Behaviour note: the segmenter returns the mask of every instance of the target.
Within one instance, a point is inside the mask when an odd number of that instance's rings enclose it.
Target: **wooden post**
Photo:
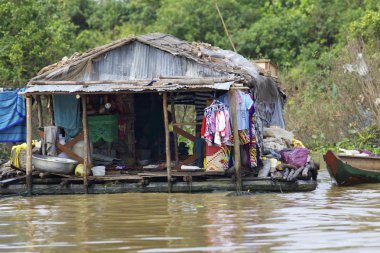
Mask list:
[[[171,191],[171,161],[170,144],[170,140],[168,122],[167,102],[167,92],[164,92],[163,95],[163,108],[164,120],[165,134],[166,154],[167,173],[168,189],[169,194]]]
[[[82,122],[83,126],[84,142],[83,149],[84,158],[83,156],[84,162],[84,174],[83,176],[84,190],[87,195],[88,191],[88,176],[89,154],[89,141],[88,136],[87,117],[86,99],[86,95],[81,95],[82,97]]]
[[[26,157],[26,176],[27,174],[26,182],[29,196],[30,195],[32,194],[32,120],[31,116],[32,110],[32,97],[28,95],[26,97],[26,112],[27,140],[26,139],[27,144]]]
[[[175,164],[177,165],[179,164],[179,160],[178,143],[178,136],[173,129],[174,144],[175,160]],[[173,98],[174,99],[173,95],[170,97],[172,98],[171,105],[172,120],[172,124],[173,128],[176,121],[175,106],[174,102]]]
[[[40,128],[44,126],[43,119],[42,108],[42,104],[41,97],[40,95],[36,95],[37,108],[38,116],[38,127]]]
[[[48,96],[48,104],[49,112],[50,122],[50,126],[53,126],[54,124],[54,115],[53,100],[53,96],[51,95],[52,96]]]
[[[231,101],[231,112],[233,129],[234,145],[234,153],[235,157],[234,164],[235,169],[236,185],[236,190],[241,192],[242,188],[241,172],[240,170],[241,165],[240,150],[240,146],[238,130],[237,115],[237,103],[236,98],[237,94],[235,93],[238,91],[230,91]]]

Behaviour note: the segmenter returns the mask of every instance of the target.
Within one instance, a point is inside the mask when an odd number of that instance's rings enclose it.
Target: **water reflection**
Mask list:
[[[0,250],[10,252],[108,252],[293,252],[308,252],[312,251],[327,252],[337,251],[352,252],[375,252],[380,246],[377,237],[380,231],[380,184],[365,185],[343,188],[332,185],[327,172],[322,170],[318,188],[314,192],[281,194],[260,194],[238,197],[226,197],[224,193],[206,194],[132,194],[60,196],[46,196],[27,198],[20,197],[0,199]]]

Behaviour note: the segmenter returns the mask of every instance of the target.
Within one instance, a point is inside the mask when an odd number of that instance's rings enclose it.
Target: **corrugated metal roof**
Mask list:
[[[47,81],[62,81],[68,84],[72,81],[85,82],[96,81],[104,85],[81,88],[79,92],[94,92],[90,89],[101,89],[111,92],[112,89],[106,86],[114,87],[113,81],[145,80],[148,82],[159,79],[177,77],[175,89],[194,89],[195,85],[187,86],[189,79],[206,78],[214,78],[227,79],[213,82],[204,82],[194,81],[198,88],[208,88],[213,87],[214,83],[224,83],[232,79],[250,83],[254,82],[256,71],[256,67],[242,56],[230,51],[222,50],[200,43],[188,43],[168,34],[155,33],[139,36],[133,36],[93,49],[81,54],[77,53],[55,64],[43,68],[38,75],[29,81],[28,86],[35,85],[45,85]],[[146,88],[144,83],[124,88],[131,91],[156,90],[152,88]],[[57,92],[56,88],[52,87],[48,89],[34,87],[29,91],[40,92]],[[72,87],[58,86],[60,91],[72,92]],[[162,86],[160,90],[171,90],[174,86]]]
[[[127,84],[129,83],[122,84],[106,83],[102,84],[86,85],[39,85],[30,87],[24,92],[20,93],[21,95],[26,94],[59,93],[79,94],[86,93],[101,93],[126,92],[133,92],[154,91],[158,92],[163,91],[175,91],[180,90],[184,91],[205,90],[229,90],[234,81],[219,83],[197,84],[184,84],[170,83],[166,82],[164,83],[154,84],[150,81],[146,81],[146,85]]]

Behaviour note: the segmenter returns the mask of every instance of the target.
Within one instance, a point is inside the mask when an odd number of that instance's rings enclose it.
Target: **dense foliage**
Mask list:
[[[157,31],[167,33],[189,41],[203,41],[227,49],[231,47],[215,7],[217,3],[236,47],[239,53],[250,58],[270,58],[280,66],[282,83],[287,90],[290,98],[286,109],[288,125],[300,138],[310,144],[329,142],[338,142],[348,137],[351,131],[370,126],[377,113],[370,99],[376,99],[377,93],[371,98],[364,89],[368,83],[351,74],[343,73],[342,65],[355,61],[357,52],[365,53],[366,60],[373,65],[373,71],[378,72],[378,54],[380,34],[380,2],[376,0],[260,0],[254,1],[246,0],[97,0],[0,0],[0,81],[3,86],[21,86],[41,68],[77,51],[82,51],[131,34],[140,34]],[[365,99],[360,105],[371,110],[370,123],[363,125],[363,114],[355,107],[357,98],[362,93]],[[377,76],[371,76],[372,80],[376,80]]]

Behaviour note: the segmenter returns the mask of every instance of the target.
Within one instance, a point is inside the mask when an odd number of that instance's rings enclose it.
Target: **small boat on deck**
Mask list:
[[[380,158],[375,157],[353,156],[340,154],[336,154],[329,150],[324,156],[328,171],[331,177],[336,181],[337,185],[341,186],[345,186],[366,183],[376,183],[380,182]]]

